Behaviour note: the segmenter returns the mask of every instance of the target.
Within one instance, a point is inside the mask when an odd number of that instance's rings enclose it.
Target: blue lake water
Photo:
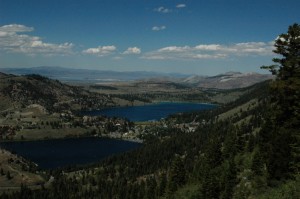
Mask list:
[[[72,165],[80,165],[97,162],[111,155],[120,153],[135,149],[142,145],[138,143],[121,140],[105,138],[71,138],[69,139],[62,139],[52,140],[38,141],[12,142],[0,143],[1,147],[11,151],[15,152],[19,155],[28,159],[38,164],[40,168],[46,169],[50,169]]]
[[[0,143],[0,147],[10,150],[38,164],[42,169],[50,169],[72,165],[82,165],[97,162],[111,155],[128,151],[141,146],[142,144],[120,140],[104,138],[77,138],[71,139],[35,141],[17,142],[12,142]],[[84,112],[81,114],[92,115],[104,115],[112,117],[114,116],[118,117],[127,118],[132,121],[139,121],[160,120],[161,118],[165,118],[171,114],[182,112],[200,111],[215,108],[215,105],[194,103],[159,103],[150,105],[140,106],[122,107],[110,108],[102,110]]]
[[[188,112],[204,110],[211,109],[216,107],[216,105],[209,104],[191,103],[176,103],[167,102],[163,103],[160,103],[141,106],[118,107],[104,109],[102,110],[85,111],[81,114],[95,116],[99,115],[103,115],[111,117],[115,117],[126,118],[132,121],[144,121],[159,120],[173,114],[181,112]]]

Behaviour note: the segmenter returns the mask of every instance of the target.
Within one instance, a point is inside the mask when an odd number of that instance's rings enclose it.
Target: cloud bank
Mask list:
[[[122,53],[126,55],[127,54],[140,54],[141,53],[141,49],[137,47],[130,47],[125,51]]]
[[[18,24],[11,24],[9,25],[5,25],[0,27],[0,50],[5,52],[9,52],[22,53],[30,55],[36,55],[40,54],[49,56],[54,55],[68,55],[73,54],[72,49],[74,45],[71,43],[65,43],[59,44],[47,43],[43,41],[40,37],[27,35],[28,34],[19,34],[21,33],[34,31],[34,28]]]
[[[144,59],[160,60],[193,59],[221,59],[229,57],[238,56],[260,56],[271,55],[274,48],[273,44],[274,42],[248,42],[244,43],[238,43],[230,45],[212,44],[202,44],[195,46],[170,46],[158,49],[151,52],[146,53],[141,57]]]
[[[164,26],[153,26],[152,29],[154,31],[159,31],[167,29],[166,28],[166,26],[162,25]]]
[[[113,45],[109,45],[111,46],[99,46],[95,48],[89,48],[85,50],[81,51],[85,54],[89,54],[96,55],[101,57],[109,55],[113,53],[117,48]]]
[[[164,7],[162,6],[154,9],[155,12],[164,13],[164,14],[172,12],[172,10]]]
[[[186,4],[180,4],[176,5],[176,8],[185,8],[186,6]]]
[[[226,45],[222,44],[201,44],[193,46],[168,46],[148,52],[142,53],[141,48],[137,47],[128,47],[126,50],[118,51],[116,45],[108,45],[89,48],[82,50],[73,51],[74,44],[70,43],[62,43],[60,44],[44,42],[40,37],[27,34],[26,33],[35,31],[33,27],[28,27],[24,25],[16,24],[12,24],[8,25],[0,26],[0,52],[9,53],[22,53],[28,55],[42,55],[47,56],[58,55],[56,56],[72,55],[80,53],[87,55],[94,55],[100,57],[112,55],[141,55],[139,58],[151,60],[190,60],[213,59],[224,59],[239,56],[264,56],[273,55],[274,45],[274,41],[270,42],[252,42],[238,43]],[[163,26],[156,26],[152,27],[152,31],[158,31],[165,30],[167,26],[161,25]]]

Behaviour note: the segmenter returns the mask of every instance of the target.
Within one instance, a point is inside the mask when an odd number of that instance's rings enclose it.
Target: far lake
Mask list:
[[[94,116],[103,115],[111,117],[115,117],[126,118],[132,121],[146,121],[159,120],[168,116],[172,114],[183,112],[188,112],[205,110],[214,108],[217,106],[212,104],[190,103],[181,103],[163,102],[165,103],[160,103],[141,106],[137,106],[119,107],[109,108],[101,110],[86,111],[82,112],[82,114]]]
[[[121,140],[105,138],[71,138],[69,139],[62,139],[52,140],[38,141],[12,142],[0,143],[0,146],[10,151],[16,152],[19,155],[36,163],[43,169],[50,169],[72,165],[81,165],[91,163],[99,162],[100,160],[112,155],[124,152],[135,149],[143,145],[138,143]]]
[[[98,162],[103,159],[112,155],[132,150],[141,146],[141,144],[122,140],[103,138],[93,138],[76,138],[38,141],[12,142],[0,143],[0,147],[4,148],[28,159],[38,164],[41,169],[50,169],[72,165],[81,165]],[[194,103],[171,103],[161,103],[142,106],[120,107],[104,109],[99,111],[87,111],[81,113],[88,115],[104,115],[112,117],[118,117],[127,118],[132,121],[142,121],[159,120],[175,113],[184,112],[188,112],[205,110],[215,108],[215,105]]]

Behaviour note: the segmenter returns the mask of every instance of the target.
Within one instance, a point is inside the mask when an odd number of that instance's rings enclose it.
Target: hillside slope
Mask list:
[[[230,89],[245,88],[249,86],[253,85],[257,83],[275,78],[273,76],[268,74],[251,73],[229,72],[226,73],[213,76],[204,76],[194,75],[182,78],[168,77],[156,77],[152,78],[144,79],[137,81],[136,80],[137,84],[142,84],[145,86],[161,86],[167,89],[171,86],[179,88],[194,88],[217,89]]]
[[[207,88],[225,89],[242,88],[247,87],[260,82],[267,80],[272,79],[272,75],[267,75],[255,73],[247,73],[231,72],[227,72],[229,73],[222,74],[215,76],[210,77],[192,76],[182,80],[182,82],[188,84],[198,86],[196,87]]]
[[[168,118],[159,125],[148,129],[147,133],[142,135],[145,140],[145,145],[141,148],[131,152],[109,158],[95,165],[84,168],[72,168],[68,170],[62,170],[55,178],[55,182],[50,188],[42,191],[50,197],[65,196],[78,198],[175,198],[181,196],[188,198],[198,198],[203,192],[203,186],[209,186],[208,189],[217,194],[225,194],[225,175],[229,168],[231,157],[235,157],[236,173],[234,178],[236,181],[228,194],[236,194],[236,199],[241,197],[242,188],[238,188],[233,192],[233,187],[243,187],[248,184],[256,186],[253,180],[255,176],[251,171],[251,163],[256,152],[255,145],[257,141],[256,133],[262,124],[262,117],[261,112],[267,102],[267,89],[268,81],[250,88],[236,101],[218,108],[212,111],[175,115]],[[250,195],[257,187],[244,190]],[[197,127],[193,133],[187,130],[193,126]],[[207,180],[215,179],[210,186]],[[39,196],[39,192],[32,192],[33,195]],[[227,171],[221,175],[218,171]],[[237,145],[230,145],[234,141]]]
[[[127,129],[129,123],[122,119],[115,118],[113,119],[102,116],[89,117],[81,115],[81,110],[96,110],[108,107],[112,107],[118,105],[118,101],[122,100],[125,104],[128,100],[104,94],[91,92],[80,87],[67,85],[62,83],[57,80],[53,80],[39,75],[33,75],[17,76],[0,73],[0,141],[17,140],[36,140],[56,138],[62,138],[76,136],[91,136],[97,133],[106,132],[105,136],[109,136],[121,129]],[[108,132],[106,122],[112,125],[116,123],[122,123],[117,127],[115,127]]]
[[[20,188],[21,184],[28,186],[32,188],[40,188],[40,185],[45,183],[45,179],[36,171],[36,165],[33,163],[29,162],[23,158],[11,153],[11,152],[5,150],[0,148],[0,193],[6,190],[14,189],[18,190]]]
[[[148,129],[146,133],[142,135],[145,140],[144,146],[136,150],[123,154],[111,157],[97,164],[84,167],[63,169],[55,172],[54,183],[46,189],[36,191],[26,190],[26,194],[32,198],[39,198],[43,196],[50,198],[62,198],[66,197],[81,198],[169,198],[269,198],[267,194],[275,195],[279,192],[289,196],[299,196],[299,179],[295,181],[289,180],[287,184],[277,181],[278,188],[268,185],[268,173],[264,160],[259,151],[260,145],[260,133],[268,116],[269,93],[268,95],[269,82],[265,82],[250,87],[235,101],[214,110],[174,115]],[[16,193],[12,198],[22,195],[22,193]],[[192,127],[196,127],[195,131],[188,131]]]
[[[0,79],[0,96],[1,100],[0,107],[2,111],[9,108],[20,108],[25,107],[32,104],[38,104],[44,107],[47,111],[52,112],[56,110],[60,110],[64,109],[69,110],[80,108],[99,108],[113,105],[112,100],[108,96],[99,94],[91,93],[78,87],[68,85],[60,82],[56,80],[52,80],[48,78],[38,75],[28,75],[22,76],[8,75],[1,72]]]

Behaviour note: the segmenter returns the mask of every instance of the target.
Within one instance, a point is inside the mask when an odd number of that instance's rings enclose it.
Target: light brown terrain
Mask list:
[[[32,188],[38,188],[43,184],[45,183],[45,180],[40,173],[29,171],[35,169],[29,167],[35,167],[35,165],[29,165],[34,163],[29,163],[29,162],[23,158],[16,155],[6,150],[2,149],[0,149],[0,192],[5,190],[12,189],[19,189],[21,184],[25,185]]]

